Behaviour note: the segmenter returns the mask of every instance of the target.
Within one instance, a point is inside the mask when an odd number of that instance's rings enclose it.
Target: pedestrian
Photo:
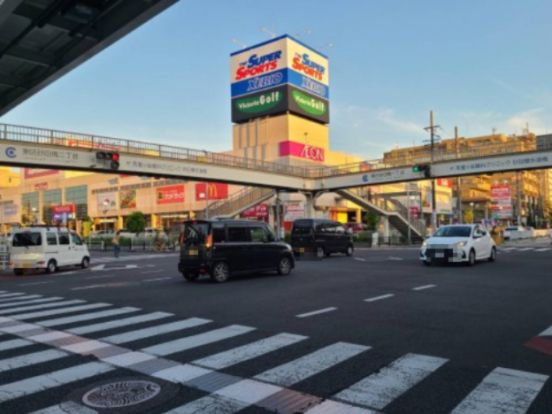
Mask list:
[[[115,235],[112,240],[113,249],[114,255],[116,258],[119,258],[120,248],[120,231],[117,231]]]

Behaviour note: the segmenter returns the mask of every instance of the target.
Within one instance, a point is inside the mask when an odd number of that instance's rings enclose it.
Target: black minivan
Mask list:
[[[219,283],[227,281],[231,274],[272,270],[284,275],[289,274],[295,265],[293,253],[289,245],[276,239],[268,225],[262,222],[243,220],[199,220],[195,221],[186,221],[180,237],[180,258],[178,269],[186,280],[191,281],[195,280],[202,274],[209,274],[212,280]]]
[[[335,253],[343,253],[350,257],[354,251],[353,239],[351,233],[347,231],[343,225],[337,222],[325,219],[299,219],[294,221],[291,236],[291,242],[295,255],[301,255],[307,253],[313,253],[319,258]]]

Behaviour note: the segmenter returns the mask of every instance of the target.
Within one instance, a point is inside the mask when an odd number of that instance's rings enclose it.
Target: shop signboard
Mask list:
[[[329,123],[329,102],[326,100],[307,92],[292,86],[288,86],[288,107],[290,112],[324,123]]]
[[[66,205],[58,205],[52,207],[52,212],[53,218],[55,222],[62,222],[66,224],[67,220],[75,219],[76,215],[75,216],[76,210],[76,204],[68,204]]]
[[[100,193],[96,195],[97,201],[97,210],[103,214],[108,211],[117,209],[118,204],[117,202],[118,198],[118,194],[115,192],[103,192],[105,193]]]
[[[289,222],[291,222],[297,219],[301,218],[305,216],[305,210],[304,203],[298,202],[300,203],[289,203],[285,205],[284,220],[284,221]]]
[[[24,179],[32,179],[47,176],[54,175],[59,173],[59,170],[47,169],[37,169],[25,168],[24,167],[23,172]]]
[[[513,217],[513,209],[511,189],[508,184],[495,184],[491,186],[491,209],[493,213],[493,217],[497,219],[502,219],[509,218]]]
[[[252,207],[245,211],[241,214],[242,218],[254,219],[261,220],[267,220],[269,216],[269,212],[268,205],[264,203],[262,203]]]
[[[156,199],[158,205],[181,203],[185,201],[185,186],[181,184],[177,185],[173,185],[162,187],[156,189]]]
[[[129,209],[136,208],[137,204],[137,195],[136,190],[123,190],[121,191],[120,192],[120,208],[123,209]]]
[[[283,141],[279,143],[279,157],[288,156],[292,156],[305,159],[312,161],[319,162],[324,162],[325,158],[325,152],[323,148],[297,142],[291,141]]]
[[[247,121],[257,117],[274,115],[286,112],[287,108],[287,90],[285,86],[281,86],[269,90],[244,96],[238,98],[232,99],[232,122],[238,123]]]
[[[228,196],[228,184],[222,183],[208,183],[208,187],[206,183],[196,183],[195,188],[196,201],[209,200],[209,201],[216,200],[226,199]]]

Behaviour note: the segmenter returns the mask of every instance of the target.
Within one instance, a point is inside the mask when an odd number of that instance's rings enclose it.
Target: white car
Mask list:
[[[424,242],[420,251],[420,260],[427,265],[438,262],[447,263],[466,263],[473,266],[477,261],[484,260],[495,261],[497,252],[495,243],[487,230],[476,224],[467,224],[465,225],[449,225],[440,227],[433,235]]]
[[[508,226],[510,227],[506,227],[503,233],[504,240],[508,240],[521,239],[525,237],[526,237],[525,230],[526,229],[522,226]]]
[[[48,273],[54,273],[59,267],[68,266],[80,266],[86,269],[90,263],[90,255],[87,246],[80,237],[76,233],[65,228],[49,227],[31,227],[19,229],[14,231],[11,243],[10,254],[10,266],[16,275],[21,275],[26,270],[40,269],[44,270]]]

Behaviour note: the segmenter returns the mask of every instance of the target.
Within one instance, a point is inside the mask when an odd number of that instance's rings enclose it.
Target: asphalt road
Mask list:
[[[173,255],[129,255],[116,260],[108,256],[97,256],[88,270],[71,269],[54,275],[0,276],[0,413],[127,412],[162,413],[178,408],[174,413],[293,412],[329,413],[370,412],[401,413],[552,413],[552,286],[552,246],[543,242],[502,247],[496,263],[480,263],[472,268],[462,266],[424,267],[417,261],[417,249],[359,249],[352,258],[337,256],[319,261],[300,260],[291,276],[269,274],[237,277],[225,284],[213,284],[206,278],[194,283],[186,282],[176,270],[177,256]],[[122,379],[150,380],[160,386],[160,394],[141,404],[129,398],[111,398],[110,404],[127,406],[113,410],[102,409],[102,397],[84,405],[82,397],[98,386]],[[134,395],[156,394],[153,385],[142,389],[136,383]],[[108,387],[120,397],[124,387]]]

